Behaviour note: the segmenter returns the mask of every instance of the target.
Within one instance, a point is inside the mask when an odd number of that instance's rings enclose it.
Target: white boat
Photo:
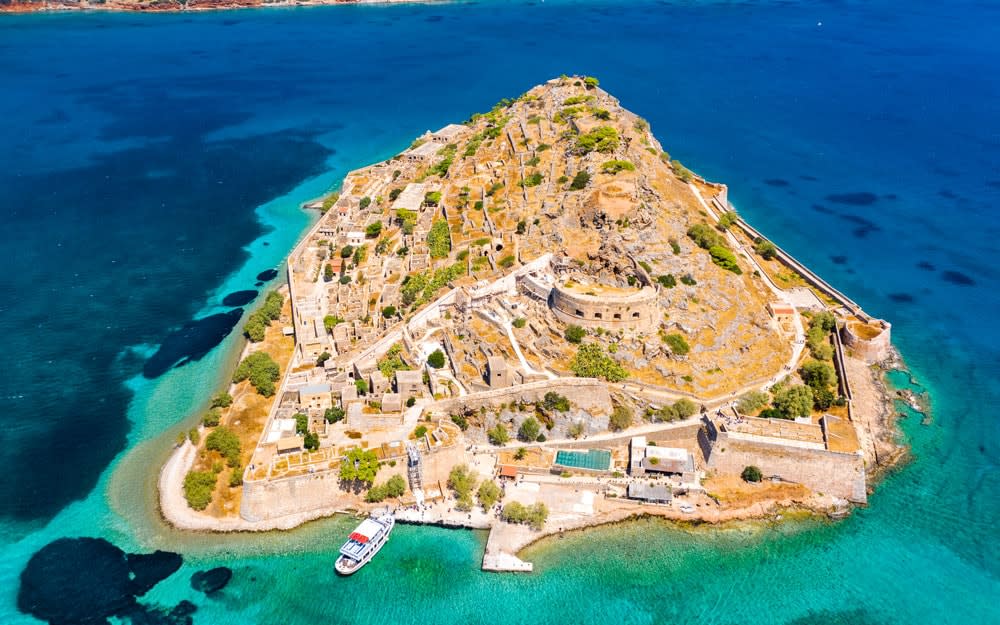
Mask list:
[[[366,519],[350,534],[348,539],[340,549],[340,557],[336,560],[335,569],[340,575],[351,575],[371,560],[387,541],[395,523],[395,519],[392,514],[386,514]]]

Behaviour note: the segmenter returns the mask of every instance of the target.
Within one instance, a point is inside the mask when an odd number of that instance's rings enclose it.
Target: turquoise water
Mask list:
[[[0,200],[6,221],[0,235],[8,266],[1,278],[0,361],[7,375],[0,390],[0,454],[8,473],[0,485],[0,623],[38,622],[16,610],[17,578],[31,554],[62,536],[102,536],[127,551],[176,550],[186,564],[141,600],[166,607],[190,599],[196,623],[567,623],[809,623],[999,623],[996,523],[1000,515],[1000,423],[990,411],[999,401],[1000,339],[993,321],[1000,276],[992,263],[1000,222],[994,207],[1000,195],[996,5],[976,2],[629,3],[548,1],[385,7],[341,7],[153,16],[84,14],[0,18]],[[567,536],[529,549],[537,573],[525,576],[489,575],[477,570],[485,538],[478,533],[400,526],[377,560],[349,580],[332,575],[333,557],[352,521],[334,518],[275,536],[202,536],[172,532],[152,515],[156,467],[222,379],[240,339],[178,341],[181,366],[148,378],[142,364],[187,322],[232,310],[220,302],[227,293],[255,288],[258,272],[277,267],[312,218],[297,205],[336,184],[346,171],[404,149],[414,135],[456,120],[563,72],[592,74],[627,107],[647,118],[666,149],[705,176],[729,183],[731,199],[751,222],[874,313],[893,321],[893,335],[920,385],[934,398],[930,425],[901,406],[915,461],[879,486],[868,508],[837,524],[797,521],[769,527],[679,528],[649,520]],[[235,570],[230,586],[207,598],[187,585],[191,572],[220,564]]]
[[[561,450],[557,452],[554,464],[563,466],[608,471],[611,466],[611,452],[604,450],[591,449],[585,452],[581,451],[567,451]]]

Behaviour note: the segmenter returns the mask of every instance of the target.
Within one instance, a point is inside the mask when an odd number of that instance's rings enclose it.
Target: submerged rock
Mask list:
[[[205,571],[198,571],[191,576],[191,587],[196,590],[209,594],[222,589],[228,584],[233,575],[232,570],[226,567],[218,567]]]
[[[268,269],[258,274],[255,278],[259,281],[269,281],[277,277],[278,273],[277,269]]]
[[[146,593],[160,581],[173,573],[181,566],[182,558],[178,554],[160,551],[148,555],[128,554],[106,540],[95,538],[63,538],[48,544],[32,556],[21,574],[17,600],[18,610],[53,624],[59,623],[104,624],[110,616],[145,616],[149,610],[137,602],[136,597]]]

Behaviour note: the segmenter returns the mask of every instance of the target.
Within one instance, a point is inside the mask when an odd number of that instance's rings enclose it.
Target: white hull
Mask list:
[[[342,549],[342,553],[335,562],[335,569],[338,574],[348,576],[360,569],[372,559],[381,549],[387,541],[396,521],[392,515],[385,515],[376,520],[386,528],[381,531],[365,545],[363,552],[350,556],[343,552],[347,545]]]

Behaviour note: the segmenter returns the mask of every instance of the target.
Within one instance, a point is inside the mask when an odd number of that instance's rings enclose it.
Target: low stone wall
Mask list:
[[[605,384],[598,380],[590,378],[562,378],[554,380],[546,380],[476,393],[437,402],[428,407],[430,411],[444,413],[456,413],[464,409],[477,410],[481,407],[497,410],[503,404],[520,401],[527,403],[535,403],[541,401],[547,392],[554,392],[566,396],[572,404],[592,414],[609,414],[612,408],[610,395]]]
[[[758,467],[766,477],[778,476],[784,480],[803,484],[812,491],[845,499],[857,503],[866,503],[866,477],[863,458],[860,454],[848,454],[793,446],[739,438],[738,434],[718,432],[710,447],[708,468],[722,473],[740,474],[746,466],[753,465]]]
[[[328,470],[315,473],[273,480],[244,481],[239,515],[245,520],[251,522],[260,522],[335,506],[339,493],[339,472]]]

